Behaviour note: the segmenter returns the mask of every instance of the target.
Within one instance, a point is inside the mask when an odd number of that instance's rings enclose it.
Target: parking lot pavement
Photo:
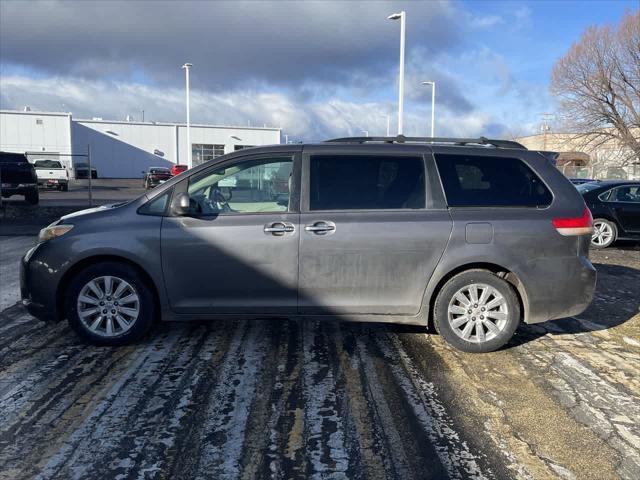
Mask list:
[[[508,348],[490,354],[478,355],[459,353],[423,329],[386,325],[323,323],[279,320],[158,325],[147,339],[137,345],[121,348],[99,348],[82,345],[65,324],[49,326],[37,322],[16,304],[0,313],[0,479],[42,478],[493,478],[636,479],[640,477],[640,253],[634,246],[592,253],[599,275],[596,301],[579,317],[520,328]],[[2,249],[3,264],[21,249]],[[27,249],[32,239],[12,239]],[[2,278],[3,289],[16,284]]]
[[[14,304],[20,300],[19,283],[19,258],[34,244],[36,240],[34,236],[24,237],[17,236],[15,237],[0,237],[0,311],[5,309]]]
[[[92,182],[92,195],[94,204],[99,205],[119,202],[135,198],[142,194],[146,191],[143,187],[142,179],[94,179]],[[39,205],[47,207],[54,206],[83,206],[88,205],[89,192],[88,187],[88,180],[71,180],[67,192],[52,189],[40,188],[40,200]],[[10,205],[27,205],[22,196],[14,196],[3,200],[2,201]]]

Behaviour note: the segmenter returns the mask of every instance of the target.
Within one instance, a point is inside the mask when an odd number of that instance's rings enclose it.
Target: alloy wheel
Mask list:
[[[509,311],[506,299],[497,289],[489,285],[473,283],[462,288],[455,293],[448,306],[448,321],[454,333],[465,341],[475,343],[482,343],[496,338],[507,326]]]
[[[591,241],[595,246],[602,247],[612,243],[614,234],[613,229],[609,223],[601,221],[595,221],[594,224],[594,229]]]
[[[113,276],[100,276],[89,281],[81,289],[77,301],[77,310],[80,320],[90,332],[103,337],[114,337],[119,336],[131,329],[140,314],[140,297],[133,286],[121,278]]]

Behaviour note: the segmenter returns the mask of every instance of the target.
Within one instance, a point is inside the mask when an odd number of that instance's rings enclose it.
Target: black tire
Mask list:
[[[597,218],[593,220],[595,230],[600,224],[606,225],[610,230],[612,234],[608,240],[603,243],[596,243],[595,235],[594,237],[593,235],[590,244],[591,248],[596,249],[602,249],[607,248],[613,244],[617,240],[618,234],[618,228],[615,222],[602,218]]]
[[[37,205],[39,202],[39,192],[37,188],[32,190],[25,193],[25,198],[26,202],[32,205]]]
[[[98,176],[97,172],[92,172],[91,174],[91,178],[93,179],[97,179],[98,177]]]
[[[156,307],[153,294],[141,273],[135,268],[123,263],[113,262],[102,262],[87,267],[74,276],[65,292],[64,302],[66,315],[71,328],[86,342],[94,345],[105,346],[119,346],[129,344],[142,338],[149,330],[154,320],[156,312]],[[122,334],[108,337],[99,335],[91,331],[83,322],[78,314],[77,300],[83,288],[88,282],[103,276],[109,276],[121,278],[133,287],[139,298],[139,313],[132,326]]]
[[[60,190],[61,188],[61,191],[67,192],[68,190],[68,184],[62,184]]]
[[[512,337],[519,324],[521,312],[519,299],[512,285],[489,271],[481,269],[474,269],[459,273],[446,282],[437,296],[434,307],[434,325],[436,330],[449,344],[462,351],[474,353],[484,353],[494,351],[506,344]],[[482,313],[478,310],[473,312],[473,320],[471,330],[476,341],[471,338],[467,340],[458,335],[450,322],[449,313],[449,305],[458,291],[473,284],[490,286],[503,297],[505,306],[497,307],[506,310],[506,321],[497,335],[491,332],[484,322],[491,321],[487,315],[483,321],[479,320]],[[494,336],[484,341],[478,341],[478,338],[489,337]],[[465,322],[459,329],[468,324]],[[490,295],[489,299],[496,298]],[[483,332],[478,332],[479,327]],[[496,311],[496,314],[504,314]],[[472,304],[469,308],[474,308]],[[478,335],[482,333],[482,337]]]

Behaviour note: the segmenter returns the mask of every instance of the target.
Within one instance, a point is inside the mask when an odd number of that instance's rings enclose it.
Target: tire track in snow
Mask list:
[[[434,384],[425,380],[403,347],[396,334],[390,332],[386,335],[376,335],[376,342],[387,360],[397,382],[404,392],[413,409],[416,419],[427,434],[450,478],[465,479],[482,479],[494,477],[490,471],[482,472],[478,463],[478,458],[470,451],[466,442],[461,439],[449,414],[437,395]]]
[[[99,467],[105,455],[117,449],[119,441],[126,430],[130,416],[140,402],[144,400],[150,386],[167,361],[167,351],[171,351],[180,338],[178,330],[167,332],[137,350],[137,355],[129,359],[126,369],[119,378],[112,383],[102,397],[80,424],[50,457],[36,478],[41,480],[58,477],[75,479],[90,478],[87,474],[88,470]]]
[[[234,335],[222,364],[216,386],[209,396],[197,457],[197,469],[192,478],[201,479],[213,478],[220,479],[230,479],[237,478],[241,471],[241,460],[245,438],[245,432],[254,399],[257,393],[256,389],[267,344],[264,325],[260,321],[248,322],[242,321]]]

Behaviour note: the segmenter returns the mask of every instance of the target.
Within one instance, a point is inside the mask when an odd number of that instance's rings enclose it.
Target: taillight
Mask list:
[[[561,235],[570,236],[592,234],[593,230],[593,219],[590,211],[586,206],[581,217],[563,218],[556,218],[551,221],[553,225]]]

